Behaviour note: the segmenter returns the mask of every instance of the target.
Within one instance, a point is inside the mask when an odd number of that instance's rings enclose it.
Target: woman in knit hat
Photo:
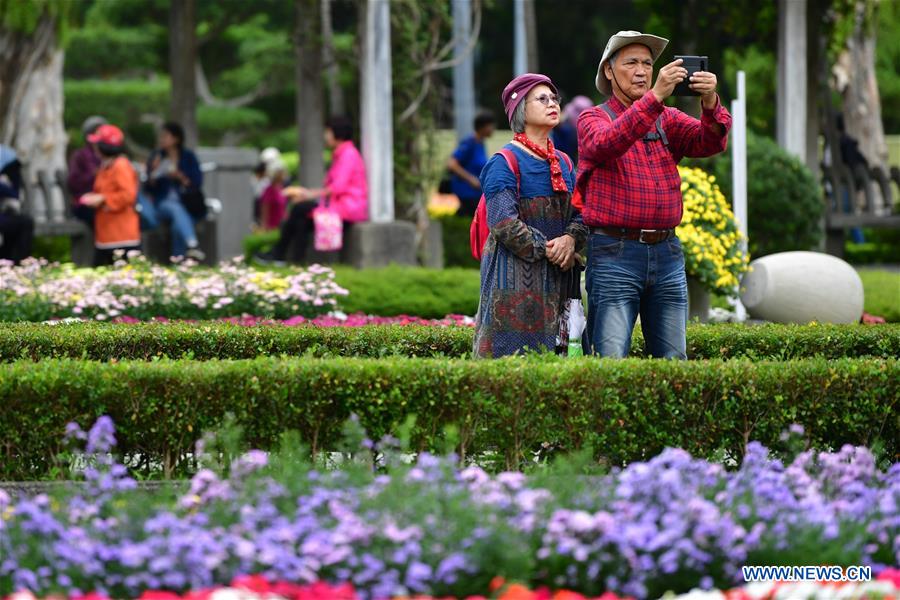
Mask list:
[[[569,158],[554,148],[549,134],[560,121],[560,107],[557,88],[547,75],[527,73],[512,80],[500,95],[515,138],[489,160],[479,178],[485,198],[490,233],[481,260],[481,296],[476,322],[474,353],[475,357],[496,357],[530,351],[546,351],[568,342],[561,338],[560,322],[564,317],[576,253],[584,244],[587,234],[579,212],[570,204],[575,185],[574,168]]]

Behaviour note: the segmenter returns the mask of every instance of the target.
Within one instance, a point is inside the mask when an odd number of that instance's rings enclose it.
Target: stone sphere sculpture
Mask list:
[[[795,251],[768,255],[752,261],[749,272],[744,275],[741,284],[741,300],[751,317],[781,323],[794,323],[803,324],[813,321],[828,323],[857,323],[863,314],[864,296],[862,281],[852,266],[840,259],[823,253]]]

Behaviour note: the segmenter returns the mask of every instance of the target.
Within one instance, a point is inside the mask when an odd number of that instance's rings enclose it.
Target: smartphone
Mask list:
[[[688,76],[681,82],[676,85],[673,92],[674,96],[699,96],[700,94],[689,87],[690,81],[690,77],[695,73],[699,71],[708,71],[708,56],[679,55],[675,55],[673,60],[682,59],[683,61],[682,65],[688,72]]]

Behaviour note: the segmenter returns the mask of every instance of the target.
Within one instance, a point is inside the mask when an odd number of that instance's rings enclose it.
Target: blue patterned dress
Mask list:
[[[517,179],[501,154],[493,155],[481,173],[481,182],[485,197],[490,232],[481,262],[481,292],[473,350],[475,357],[496,357],[520,353],[527,350],[554,350],[559,332],[559,319],[568,296],[571,273],[562,271],[546,259],[546,242],[567,233],[575,238],[577,252],[583,248],[587,235],[580,213],[571,206],[571,192],[575,185],[575,176],[564,160],[560,159],[563,175],[570,192],[554,192],[551,183],[549,163],[530,154],[517,145],[511,143],[505,146],[516,154],[520,173],[520,188],[517,192]]]

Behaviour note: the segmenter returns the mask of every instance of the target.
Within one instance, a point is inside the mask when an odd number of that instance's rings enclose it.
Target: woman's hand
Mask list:
[[[566,270],[571,267],[574,261],[574,253],[575,241],[573,237],[567,233],[561,236],[548,241],[546,247],[546,255],[548,260],[553,264],[559,266],[562,270]]]
[[[293,185],[285,188],[280,192],[286,196],[286,198],[292,202],[303,202],[310,199],[309,190],[304,187],[297,185]]]
[[[97,207],[104,202],[104,197],[102,194],[96,193],[91,192],[83,195],[80,197],[79,202],[81,204],[93,208]]]

